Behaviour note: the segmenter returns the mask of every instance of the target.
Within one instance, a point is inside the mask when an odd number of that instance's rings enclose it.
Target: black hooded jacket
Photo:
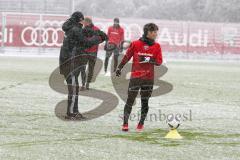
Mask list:
[[[65,33],[62,47],[61,48],[59,60],[60,72],[61,74],[65,74],[63,72],[63,67],[69,67],[63,64],[71,59],[76,56],[81,55],[79,54],[84,54],[84,50],[93,46],[101,43],[105,40],[107,39],[107,35],[104,32],[100,31],[92,31],[93,35],[94,33],[94,38],[90,38],[92,39],[90,41],[84,34],[84,32],[82,26],[79,22],[79,18],[75,16],[73,16],[65,22],[64,23],[62,27],[62,29],[64,32]],[[76,50],[76,52],[73,52],[74,47]]]

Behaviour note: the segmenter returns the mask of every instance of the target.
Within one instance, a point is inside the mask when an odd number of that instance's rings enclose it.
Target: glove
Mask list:
[[[150,58],[149,63],[154,64],[156,64],[156,62],[154,58]]]
[[[139,58],[139,62],[142,63],[148,63],[155,64],[155,59],[147,56],[140,56]]]
[[[121,76],[121,69],[119,67],[116,71],[116,76],[119,77]]]
[[[139,56],[139,62],[142,63],[149,63],[150,59],[150,57],[144,56]]]

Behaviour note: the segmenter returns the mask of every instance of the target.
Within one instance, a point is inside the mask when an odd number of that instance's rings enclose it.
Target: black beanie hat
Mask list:
[[[84,20],[84,15],[81,13],[83,12],[77,11],[75,12],[71,15],[71,17],[74,21],[78,23],[79,22],[83,20]]]

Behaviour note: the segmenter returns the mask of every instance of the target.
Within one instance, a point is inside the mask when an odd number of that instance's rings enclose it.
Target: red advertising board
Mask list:
[[[121,19],[121,24],[125,30],[125,40],[133,40],[137,39],[141,36],[143,25],[150,22],[156,23],[159,27],[159,32],[158,41],[162,46],[164,51],[173,52],[185,52],[208,53],[231,53],[240,54],[240,24],[230,24],[210,23],[194,22],[172,21],[153,20],[143,19]],[[6,13],[1,13],[4,15],[0,15],[0,28],[4,27],[4,34],[2,28],[0,31],[0,44],[4,40],[4,47],[33,47],[56,48],[60,47],[63,39],[64,34],[61,29],[61,24],[69,17],[64,15],[49,15]],[[106,31],[109,26],[113,24],[111,19],[93,18],[94,23],[103,30]]]

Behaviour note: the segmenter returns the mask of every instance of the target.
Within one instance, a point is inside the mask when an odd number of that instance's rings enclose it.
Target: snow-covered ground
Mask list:
[[[240,51],[239,54],[234,54],[226,53],[222,54],[218,53],[186,53],[182,52],[174,53],[165,52],[163,49],[163,55],[166,60],[192,60],[209,61],[207,60],[214,61],[239,61],[240,59]],[[28,57],[58,57],[59,55],[60,49],[52,48],[21,48],[11,47],[7,47],[3,49],[0,48],[0,56],[9,56]],[[104,52],[101,48],[99,51],[98,57],[102,59],[105,57],[105,50]],[[125,53],[125,52],[126,51],[122,52]]]
[[[240,156],[240,121],[239,117],[240,109],[240,64],[238,60],[224,60],[194,59],[182,58],[184,59],[173,58],[166,56],[167,64],[169,69],[162,79],[172,84],[174,87],[173,91],[163,96],[155,97],[150,100],[150,109],[149,114],[157,114],[161,111],[162,114],[178,113],[187,115],[189,119],[183,122],[179,129],[180,134],[185,138],[181,140],[167,140],[163,138],[168,133],[168,128],[165,122],[160,119],[151,121],[149,116],[146,122],[144,133],[139,133],[135,132],[136,119],[130,121],[130,133],[122,133],[120,129],[122,122],[120,116],[123,111],[124,102],[119,99],[119,104],[116,109],[104,116],[90,121],[82,122],[69,122],[63,121],[57,118],[54,111],[57,103],[67,98],[67,95],[58,93],[50,88],[48,83],[50,74],[58,65],[57,51],[54,56],[48,57],[40,55],[36,56],[17,56],[9,53],[0,56],[0,114],[1,118],[0,123],[0,159],[8,160],[15,159],[70,159],[93,160],[98,159],[111,160],[115,159],[144,160],[148,159],[155,160],[163,159],[170,160],[177,159],[182,160],[191,159],[204,160],[209,159],[214,160],[237,160]],[[101,73],[95,82],[91,87],[102,90],[115,94],[110,77],[106,77]],[[80,96],[79,105],[81,111],[87,111],[101,103],[98,99],[89,98]],[[139,99],[133,110],[136,115],[140,108]],[[100,52],[100,57],[104,58],[104,53]]]

